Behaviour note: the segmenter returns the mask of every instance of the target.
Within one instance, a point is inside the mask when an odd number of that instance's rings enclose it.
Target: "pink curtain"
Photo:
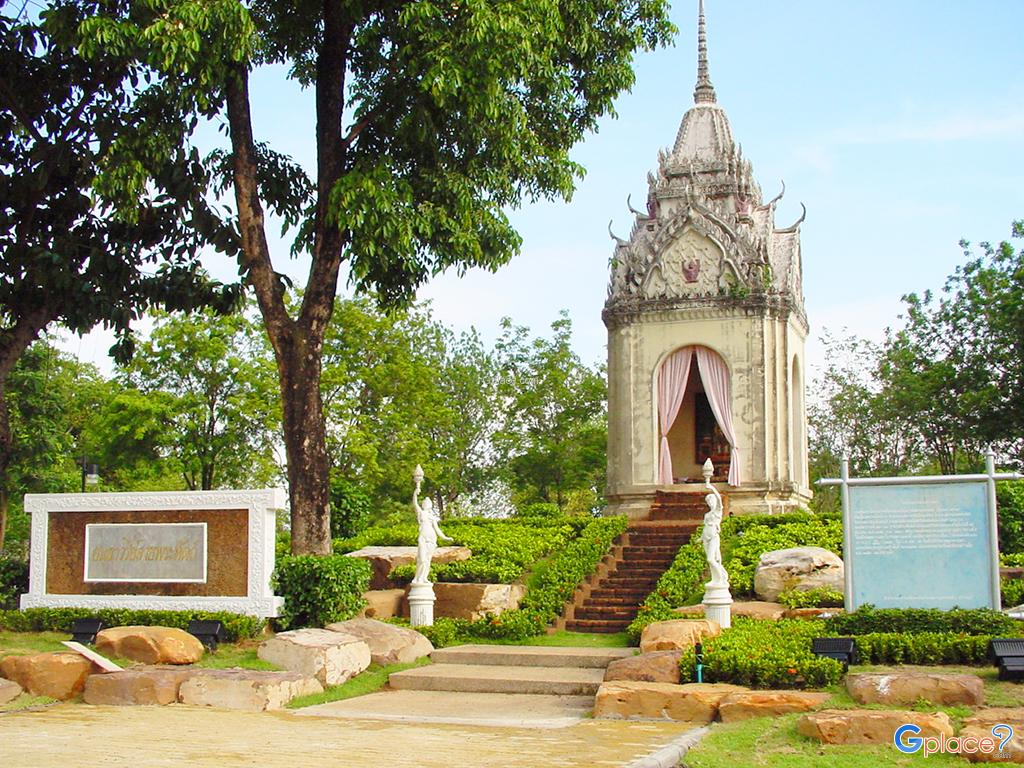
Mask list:
[[[695,348],[699,372],[709,404],[719,426],[730,445],[730,464],[728,478],[728,483],[733,486],[740,486],[739,453],[731,414],[731,389],[728,369],[720,356],[708,348],[699,346]],[[663,444],[667,446],[667,441]]]
[[[673,353],[663,363],[658,374],[658,413],[660,437],[658,483],[671,485],[674,481],[671,458],[667,435],[678,414],[685,393],[694,346],[682,348]]]

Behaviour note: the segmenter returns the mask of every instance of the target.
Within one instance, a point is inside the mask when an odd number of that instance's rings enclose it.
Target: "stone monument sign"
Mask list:
[[[273,571],[276,512],[287,505],[284,491],[278,489],[153,493],[27,494],[24,507],[32,516],[30,590],[21,600],[21,607],[137,608],[141,609],[226,611],[263,616],[276,616],[282,601],[271,592],[270,578]]]

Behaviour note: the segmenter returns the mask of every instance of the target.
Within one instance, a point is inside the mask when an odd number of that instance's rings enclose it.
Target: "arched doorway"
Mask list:
[[[738,450],[733,426],[731,380],[727,365],[719,354],[707,347],[693,345],[677,349],[662,362],[657,375],[657,412],[659,442],[658,483],[664,485],[700,480],[700,467],[708,457],[719,468],[728,463],[728,484],[740,485]]]

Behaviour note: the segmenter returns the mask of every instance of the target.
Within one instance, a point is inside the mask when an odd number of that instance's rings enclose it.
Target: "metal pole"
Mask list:
[[[841,460],[840,475],[841,500],[843,535],[844,583],[844,598],[845,610],[850,612],[856,609],[853,598],[852,547],[852,526],[849,493],[849,456],[843,456]]]
[[[992,609],[1001,610],[1001,598],[999,560],[996,485],[995,458],[993,450],[990,445],[986,452],[986,464],[988,499],[989,525],[989,541],[991,564],[991,591]]]

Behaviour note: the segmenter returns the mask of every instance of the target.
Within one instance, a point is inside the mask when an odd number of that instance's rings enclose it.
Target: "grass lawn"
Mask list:
[[[23,633],[19,632],[0,631],[0,657],[8,655],[28,655],[45,652],[64,651],[69,650],[60,642],[71,639],[70,634],[54,632]]]

